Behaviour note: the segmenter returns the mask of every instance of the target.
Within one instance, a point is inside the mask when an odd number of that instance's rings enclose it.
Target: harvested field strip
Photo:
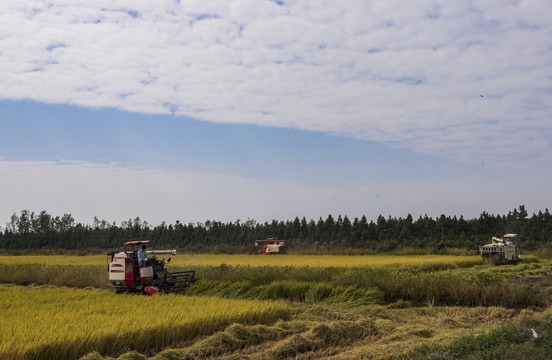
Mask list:
[[[268,323],[288,316],[290,312],[289,306],[282,303],[224,299],[208,297],[192,297],[172,295],[151,297],[131,295],[115,295],[109,292],[93,289],[74,289],[47,287],[36,287],[0,286],[0,307],[2,311],[0,326],[2,340],[0,344],[0,359],[73,359],[92,351],[110,355],[117,355],[125,351],[134,350],[146,353],[203,335],[211,334],[235,322],[245,324]]]
[[[428,270],[440,270],[449,268],[468,267],[481,264],[481,256],[430,255],[397,256],[393,255],[342,256],[326,255],[280,255],[276,256],[256,255],[218,255],[202,254],[196,255],[184,254],[172,257],[172,266],[217,266],[223,264],[231,266],[246,266],[255,267],[274,266],[283,267],[287,266],[298,267],[317,267],[376,268],[392,268],[396,269],[417,267]],[[36,264],[59,265],[107,265],[107,256],[103,255],[77,256],[50,255],[48,256],[0,256],[0,264]]]
[[[531,327],[535,327],[546,335],[545,315],[528,311],[521,312],[500,308],[485,308],[433,307],[402,309],[392,309],[384,307],[366,307],[346,308],[334,305],[311,305],[297,304],[292,306],[293,310],[290,321],[279,321],[272,325],[249,325],[235,324],[191,344],[185,344],[181,348],[164,350],[150,357],[134,352],[123,354],[118,360],[128,359],[141,360],[228,359],[273,360],[294,359],[333,359],[337,360],[364,359],[409,359],[432,352],[437,352],[442,355],[449,346],[464,337],[471,337],[486,333],[501,326],[519,323],[519,328],[525,331]],[[107,359],[96,353],[91,353],[80,360],[96,360]],[[447,358],[440,356],[433,359]],[[503,344],[508,339],[502,339]]]
[[[536,316],[524,318],[519,321],[506,326],[498,327],[488,333],[477,336],[473,334],[459,339],[449,346],[427,353],[421,352],[418,356],[413,358],[420,360],[455,359],[464,359],[468,360],[483,359],[514,359],[547,360],[551,358],[550,350],[552,349],[552,314],[547,313]],[[535,338],[533,332],[534,328],[537,335]]]

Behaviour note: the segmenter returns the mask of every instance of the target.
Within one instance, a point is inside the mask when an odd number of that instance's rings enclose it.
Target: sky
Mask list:
[[[301,0],[141,1],[0,1],[0,227],[23,209],[55,215],[71,214],[79,222],[92,223],[94,217],[119,222],[138,216],[151,224],[183,222],[254,220],[260,221],[326,218],[330,214],[374,220],[379,216],[451,216],[478,217],[483,211],[503,215],[523,204],[531,214],[550,207],[552,164],[552,3],[546,0],[348,1]]]

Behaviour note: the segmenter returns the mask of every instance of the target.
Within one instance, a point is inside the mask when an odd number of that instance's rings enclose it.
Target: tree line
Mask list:
[[[241,252],[254,248],[254,240],[270,238],[288,239],[290,250],[306,250],[363,249],[378,252],[386,252],[404,248],[432,248],[438,250],[449,248],[478,249],[479,245],[489,243],[492,236],[500,237],[507,233],[517,233],[516,242],[524,249],[535,249],[552,246],[552,216],[547,209],[533,214],[529,217],[524,204],[505,215],[494,215],[484,212],[477,218],[467,219],[442,215],[436,218],[425,216],[414,219],[410,214],[404,218],[378,216],[376,220],[369,220],[365,217],[351,219],[340,215],[336,218],[330,214],[326,219],[308,220],[304,217],[283,221],[276,220],[261,223],[251,219],[224,223],[219,221],[209,220],[202,223],[163,223],[153,226],[137,217],[119,224],[95,218],[92,224],[77,223],[71,215],[53,216],[44,211],[37,213],[23,209],[18,216],[15,212],[0,232],[0,248],[15,250],[58,249],[117,249],[128,240],[152,240],[155,247],[168,246],[195,252]]]

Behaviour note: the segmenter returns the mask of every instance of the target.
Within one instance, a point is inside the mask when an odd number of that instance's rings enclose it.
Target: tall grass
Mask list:
[[[220,264],[216,265],[183,265],[176,263],[170,265],[169,270],[194,269],[200,281],[188,290],[188,294],[220,296],[237,299],[280,299],[303,302],[341,302],[351,304],[374,304],[391,303],[403,300],[416,304],[433,303],[442,305],[501,306],[518,308],[528,306],[545,307],[550,300],[544,292],[535,291],[525,282],[526,277],[538,278],[552,273],[552,261],[548,260],[509,266],[482,265],[479,257],[475,265],[458,257],[443,256],[439,257],[430,257],[427,263],[419,262],[422,257],[397,256],[365,257],[358,258],[374,258],[364,267],[351,266],[338,257],[331,262],[323,257],[331,266],[261,266]],[[89,286],[102,287],[108,283],[106,265],[59,265],[26,264],[0,264],[0,282],[26,285],[32,283],[82,287]],[[245,256],[240,258],[272,259],[288,257],[284,256]],[[200,263],[210,263],[214,260],[210,256],[201,258]],[[223,256],[219,258],[239,262],[237,256]],[[306,256],[304,262],[318,258]],[[391,260],[396,260],[397,266],[391,266]]]
[[[543,263],[534,268],[530,264],[523,267],[479,267],[472,269],[461,269],[434,271],[344,268],[304,268],[282,267],[259,267],[227,266],[195,268],[202,280],[189,290],[189,294],[207,294],[231,298],[272,299],[284,299],[292,301],[317,302],[340,302],[350,304],[374,304],[391,303],[404,300],[417,304],[433,303],[437,305],[498,306],[514,308],[530,306],[545,307],[550,301],[545,292],[536,292],[521,278],[525,270],[535,274],[548,274],[552,264]]]
[[[29,264],[22,264],[6,265],[0,263],[0,283],[8,284],[27,285],[35,284],[36,285],[52,285],[83,288],[88,286],[99,288],[103,288],[108,282],[106,266],[90,265],[77,266],[73,265],[61,265]]]
[[[2,255],[4,256],[0,256],[0,264],[11,265],[43,264],[46,265],[60,265],[64,266],[71,265],[85,266],[96,265],[108,265],[108,259],[107,255],[88,255],[84,256],[72,255],[32,255],[10,256]]]
[[[92,289],[74,289],[47,287],[0,286],[0,306],[2,313],[0,320],[0,359],[73,359],[92,351],[116,355],[129,350],[144,352],[155,350],[202,335],[210,334],[232,323],[267,323],[289,316],[290,308],[282,303],[224,299],[209,297],[188,297],[172,295],[151,297],[131,295],[115,296],[109,292]]]
[[[355,286],[335,286],[329,283],[306,281],[292,281],[288,280],[276,281],[260,285],[255,285],[248,281],[240,281],[234,282],[210,280],[204,280],[188,290],[188,294],[196,294],[226,297],[227,298],[242,298],[264,300],[285,300],[297,302],[301,302],[314,303],[323,301],[331,303],[338,303],[352,305],[384,304],[384,295],[378,288],[363,288]]]

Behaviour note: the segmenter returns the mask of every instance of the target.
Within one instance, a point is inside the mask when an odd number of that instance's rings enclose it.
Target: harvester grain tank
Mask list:
[[[500,238],[492,237],[492,243],[481,246],[479,248],[481,254],[484,259],[492,257],[494,264],[497,265],[516,264],[524,258],[517,247],[513,242],[513,238],[517,236],[517,234],[507,234]]]
[[[167,254],[176,255],[176,250],[155,250],[147,251],[148,258],[143,267],[139,265],[137,253],[140,246],[147,244],[150,241],[133,241],[127,242],[123,245],[123,251],[109,253],[108,256],[112,258],[108,266],[110,286],[116,289],[118,293],[124,292],[137,293],[143,293],[151,295],[159,293],[170,293],[182,291],[196,282],[195,271],[167,272],[165,265],[165,259],[158,260],[156,255],[161,254]],[[166,261],[169,263],[171,258]]]

